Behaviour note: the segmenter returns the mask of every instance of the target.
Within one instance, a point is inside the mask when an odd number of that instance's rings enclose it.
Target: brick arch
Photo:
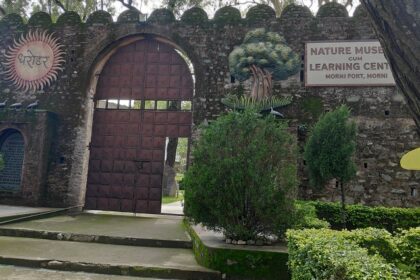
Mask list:
[[[108,59],[100,73],[94,97],[95,108],[93,118],[92,133],[85,205],[87,209],[111,210],[127,212],[160,213],[161,205],[163,167],[166,143],[166,137],[191,137],[192,110],[182,111],[181,104],[192,104],[194,89],[193,77],[187,64],[180,54],[172,45],[152,37],[145,37],[120,47]]]

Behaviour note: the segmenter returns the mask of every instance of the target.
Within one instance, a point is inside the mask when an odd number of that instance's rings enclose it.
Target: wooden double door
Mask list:
[[[191,103],[193,96],[193,83],[192,74],[186,62],[172,46],[156,39],[144,39],[120,48],[115,52],[104,67],[99,79],[95,99],[95,107],[93,123],[85,208],[89,209],[145,213],[161,213],[162,186],[166,146],[168,138],[190,137],[192,121]]]

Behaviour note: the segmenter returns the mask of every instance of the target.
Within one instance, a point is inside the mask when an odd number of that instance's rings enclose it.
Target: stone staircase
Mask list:
[[[47,279],[46,276],[34,276],[51,274],[48,279],[56,277],[62,279],[96,279],[119,279],[142,277],[164,279],[221,279],[221,274],[198,265],[193,255],[191,240],[183,227],[181,217],[147,215],[137,216],[93,214],[84,213],[76,216],[63,215],[0,225],[0,264],[34,268],[25,270],[32,276],[27,275],[20,278],[16,274],[18,270],[5,266],[0,266],[0,279],[7,279],[5,275],[9,273],[11,279]],[[62,271],[73,272],[61,278]],[[76,273],[94,273],[88,276]],[[70,278],[78,274],[78,278]]]

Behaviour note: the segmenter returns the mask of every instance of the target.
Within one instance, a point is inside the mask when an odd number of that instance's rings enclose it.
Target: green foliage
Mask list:
[[[3,170],[5,164],[4,159],[2,154],[0,152],[0,171]]]
[[[399,253],[393,237],[389,232],[384,229],[381,229],[369,227],[362,229],[358,229],[351,231],[343,231],[344,236],[348,233],[348,239],[353,241],[362,247],[368,250],[370,255],[376,254],[380,255],[390,262],[396,262],[399,257]]]
[[[242,44],[231,52],[229,56],[229,65],[231,74],[240,81],[244,81],[250,77],[252,73],[250,67],[254,65],[270,72],[274,80],[283,80],[299,71],[301,62],[299,57],[291,48],[287,46],[284,38],[275,32],[268,32],[263,28],[258,28],[247,33]]]
[[[352,159],[356,146],[356,127],[355,123],[349,121],[350,112],[347,106],[343,105],[337,109],[322,116],[315,126],[306,144],[305,148],[304,157],[307,163],[310,179],[312,185],[322,187],[329,181],[334,178],[339,179],[341,183],[345,183],[351,180],[356,175],[356,167]]]
[[[26,20],[28,19],[28,12],[26,8],[29,6],[30,1],[28,0],[0,0],[0,7],[4,10],[6,14],[10,14],[14,13],[19,15]]]
[[[81,17],[84,22],[90,14],[100,9],[100,1],[94,0],[82,0],[78,1],[61,1],[66,11],[73,11],[78,13]],[[39,12],[41,11],[50,14],[54,22],[55,22],[60,15],[65,12],[53,1],[45,0],[39,0],[35,1],[32,1],[32,12]],[[116,13],[115,12],[115,8],[113,6],[115,0],[103,0],[104,10],[112,14]]]
[[[319,219],[316,214],[316,209],[313,205],[306,203],[298,201],[296,201],[295,204],[296,213],[295,216],[295,223],[293,226],[294,229],[299,229],[312,228],[317,229],[324,228],[328,228],[331,226],[330,225],[327,221]]]
[[[395,232],[399,229],[407,229],[413,227],[420,227],[420,208],[375,207],[372,207],[360,205],[347,205],[346,210],[347,224],[347,228],[350,229],[364,228],[372,226],[385,229],[391,232]],[[304,202],[315,206],[318,217],[327,221],[331,224],[332,228],[340,228],[341,223],[340,204],[329,202],[311,201],[313,202]]]
[[[374,233],[375,229],[369,229],[354,233],[346,231],[335,231],[327,229],[318,230],[314,229],[308,229],[306,230],[289,230],[287,233],[289,253],[289,265],[292,275],[292,280],[311,280],[340,279],[345,280],[349,279],[356,280],[398,280],[409,279],[406,273],[398,269],[395,264],[386,262],[384,258],[378,254],[369,254],[383,251],[387,247],[383,244],[390,245],[383,240],[388,240],[388,234],[378,232]],[[381,241],[375,242],[374,239],[379,235]],[[379,233],[373,237],[369,235]],[[363,245],[370,249],[362,248]]]
[[[197,223],[202,223],[211,229],[223,231],[227,237],[240,240],[257,239],[260,235],[273,234],[282,234],[290,225],[294,207],[292,198],[295,194],[296,182],[296,169],[294,155],[294,145],[292,137],[287,133],[287,124],[277,121],[273,117],[261,118],[253,111],[248,110],[242,113],[232,112],[219,118],[205,129],[194,150],[193,155],[194,161],[184,177],[183,182],[186,191],[185,196],[185,213]]]
[[[324,111],[322,98],[314,96],[309,96],[311,97],[305,97],[302,101],[300,105],[301,108],[304,113],[303,118],[317,121]]]
[[[404,230],[397,234],[396,240],[395,242],[397,247],[398,247],[401,263],[405,265],[404,268],[411,272],[413,276],[414,275],[418,274],[420,270],[420,227],[414,227],[416,228],[411,228],[407,230]]]
[[[247,96],[243,96],[239,97],[235,95],[228,95],[220,101],[228,107],[233,109],[240,110],[250,109],[259,112],[269,110],[272,108],[276,108],[283,107],[289,105],[292,101],[292,97],[277,97],[265,98],[261,100],[257,100],[251,97]]]

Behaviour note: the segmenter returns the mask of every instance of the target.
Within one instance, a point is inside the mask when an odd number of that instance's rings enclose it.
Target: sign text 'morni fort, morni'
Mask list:
[[[345,41],[341,42],[310,42],[306,43],[305,58],[305,86],[394,86],[395,82],[391,70],[390,66],[385,57],[379,41]]]

